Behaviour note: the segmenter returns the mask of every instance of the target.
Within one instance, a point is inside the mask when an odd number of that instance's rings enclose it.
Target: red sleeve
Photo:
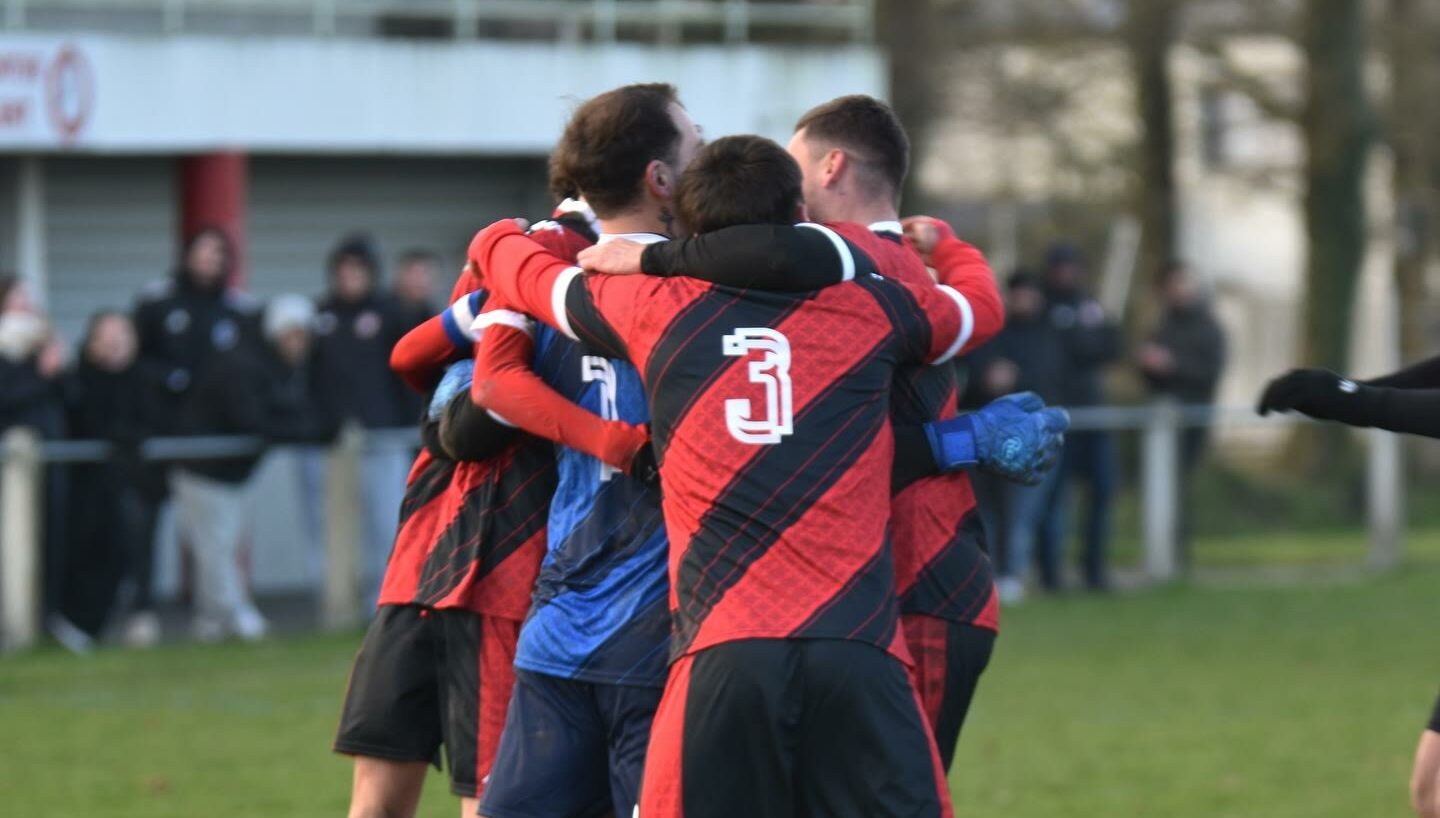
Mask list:
[[[933,252],[931,260],[936,270],[939,283],[948,286],[964,298],[970,309],[972,324],[971,332],[958,351],[961,355],[986,342],[1003,328],[1005,317],[1004,304],[991,268],[979,249],[953,236],[942,238]]]
[[[407,333],[397,342],[390,355],[390,367],[410,388],[423,394],[432,390],[439,381],[447,365],[463,358],[465,353],[457,349],[444,327],[441,314],[432,317]]]
[[[915,302],[916,312],[894,317],[891,324],[900,336],[903,362],[919,362],[939,365],[950,361],[966,343],[973,328],[973,321],[966,299],[950,286],[887,279],[882,286],[903,287]]]
[[[469,257],[482,271],[487,287],[501,297],[505,302],[555,328],[571,338],[576,338],[565,316],[565,296],[571,282],[581,274],[581,270],[525,235],[513,220],[503,220],[493,224],[476,234],[470,245]]]
[[[580,340],[610,357],[628,358],[639,367],[643,362],[631,355],[628,346],[636,312],[651,304],[656,293],[684,279],[666,279],[640,275],[622,276],[586,276],[577,268],[521,232],[514,222],[506,220],[491,225],[476,236],[471,245],[471,257],[483,271],[487,286],[510,304],[576,340]]]
[[[635,454],[649,440],[646,429],[621,421],[607,421],[566,399],[543,381],[532,369],[534,344],[531,334],[507,320],[486,320],[487,314],[511,312],[504,309],[488,310],[480,316],[485,329],[478,347],[475,375],[472,384],[472,398],[501,420],[540,437],[560,443],[595,457],[606,463],[628,471]]]

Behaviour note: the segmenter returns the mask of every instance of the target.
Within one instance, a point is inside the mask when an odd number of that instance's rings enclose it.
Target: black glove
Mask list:
[[[630,477],[646,485],[654,485],[659,483],[659,470],[651,442],[646,442],[636,453],[631,461],[628,473]]]
[[[1367,388],[1328,370],[1318,369],[1296,369],[1268,383],[1256,411],[1262,416],[1272,412],[1297,411],[1317,419],[1328,420],[1347,419],[1361,403],[1361,392]]]

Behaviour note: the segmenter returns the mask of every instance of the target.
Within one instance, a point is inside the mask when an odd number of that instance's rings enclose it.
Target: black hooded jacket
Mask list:
[[[358,301],[347,301],[331,296],[320,303],[316,321],[312,371],[316,394],[327,414],[338,421],[355,420],[368,429],[411,425],[417,418],[408,416],[400,398],[403,385],[389,367],[390,352],[407,328],[389,295],[373,291]]]
[[[261,346],[259,335],[259,304],[248,295],[221,285],[201,287],[182,269],[169,279],[151,286],[142,295],[135,312],[141,363],[164,374],[155,382],[156,432],[170,435],[178,430],[181,411],[189,392],[200,379],[217,356],[234,352],[254,354]]]
[[[190,390],[181,418],[180,428],[183,434],[208,436],[253,435],[275,442],[320,442],[332,439],[335,427],[315,398],[306,368],[291,366],[267,348],[257,353],[247,350],[239,350],[219,356]],[[221,482],[238,483],[248,479],[259,458],[253,456],[184,462],[181,468]]]

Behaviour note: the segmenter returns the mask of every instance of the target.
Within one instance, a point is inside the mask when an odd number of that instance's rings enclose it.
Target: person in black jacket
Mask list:
[[[1059,242],[1047,251],[1045,277],[1049,322],[1060,337],[1066,354],[1056,398],[1066,408],[1097,406],[1104,403],[1102,381],[1104,368],[1120,357],[1122,341],[1118,328],[1086,289],[1087,270],[1077,247]],[[1054,491],[1048,502],[1049,513],[1041,529],[1040,562],[1042,583],[1051,590],[1060,588],[1063,540],[1067,532],[1067,511],[1075,482],[1088,485],[1081,566],[1084,582],[1090,590],[1105,590],[1109,584],[1107,565],[1111,506],[1118,487],[1118,469],[1112,436],[1105,431],[1080,431],[1069,434]]]
[[[299,295],[275,298],[265,312],[265,334],[269,344],[258,353],[240,347],[216,359],[191,389],[181,417],[181,432],[192,435],[252,435],[278,442],[310,442],[328,439],[333,427],[312,393],[307,368],[313,307]],[[264,636],[267,626],[244,586],[236,560],[250,514],[250,479],[259,455],[184,461],[175,470],[173,481],[180,528],[193,548],[197,574],[195,636],[205,642],[233,635],[250,641]]]
[[[27,427],[46,440],[62,438],[66,432],[63,392],[66,352],[60,339],[34,305],[24,284],[13,276],[0,275],[0,433],[13,427]],[[68,623],[58,612],[65,570],[67,475],[66,468],[50,464],[45,469],[43,524],[43,587],[42,602],[50,632],[60,643],[75,651],[88,648],[82,633]]]
[[[1017,392],[1036,392],[1049,404],[1060,400],[1067,354],[1059,333],[1048,320],[1045,292],[1038,276],[1020,269],[1007,280],[1007,314],[1005,328],[968,358],[970,374],[966,399],[967,405],[981,406],[1000,397]],[[987,530],[987,541],[997,544],[1000,568],[996,586],[1003,602],[1014,604],[1023,600],[1025,583],[1033,557],[1033,546],[1059,473],[1059,468],[1048,471],[1039,485],[1028,486],[978,471],[971,474]]]
[[[126,642],[136,647],[152,645],[160,635],[152,600],[153,546],[157,508],[145,486],[149,471],[140,461],[139,443],[152,434],[157,413],[154,403],[164,373],[138,361],[136,332],[129,314],[117,311],[103,311],[91,316],[78,365],[67,388],[71,437],[108,441],[116,448],[105,462],[72,466],[71,498],[85,513],[73,515],[60,608],[63,616],[90,640],[100,636],[121,595],[128,596],[129,615],[124,634]]]
[[[204,228],[186,240],[179,265],[172,275],[145,288],[134,313],[141,361],[164,372],[156,402],[158,433],[174,435],[187,394],[217,355],[239,350],[253,354],[260,346],[258,330],[259,304],[252,297],[230,286],[233,251],[229,238],[220,228]]]
[[[1153,397],[1169,398],[1184,406],[1212,405],[1226,359],[1226,337],[1208,302],[1198,290],[1187,267],[1177,260],[1166,267],[1158,282],[1164,310],[1157,328],[1135,351],[1135,362]],[[1181,438],[1181,519],[1180,532],[1184,558],[1189,559],[1189,528],[1188,499],[1191,476],[1203,453],[1208,439],[1208,424],[1185,426]]]
[[[330,289],[320,304],[316,321],[313,372],[315,392],[328,416],[338,423],[356,423],[370,430],[413,425],[419,417],[406,417],[399,396],[404,387],[389,366],[390,352],[406,328],[393,299],[380,288],[380,258],[368,238],[353,235],[340,242],[330,255],[328,266]],[[361,567],[365,598],[372,603],[376,600],[402,498],[412,452],[406,446],[370,447],[363,458],[361,481],[366,511]],[[312,503],[319,504],[321,459],[313,453],[306,461]]]

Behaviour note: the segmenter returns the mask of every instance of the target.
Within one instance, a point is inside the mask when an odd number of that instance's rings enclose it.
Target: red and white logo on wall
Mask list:
[[[70,146],[89,137],[94,126],[97,92],[97,73],[93,59],[84,47],[69,40],[47,41],[27,37],[11,43],[0,38],[0,146],[43,149]]]
[[[80,136],[89,120],[93,109],[95,92],[94,75],[90,62],[77,47],[68,44],[61,47],[47,68],[45,79],[45,102],[49,121],[61,143],[71,143]]]

